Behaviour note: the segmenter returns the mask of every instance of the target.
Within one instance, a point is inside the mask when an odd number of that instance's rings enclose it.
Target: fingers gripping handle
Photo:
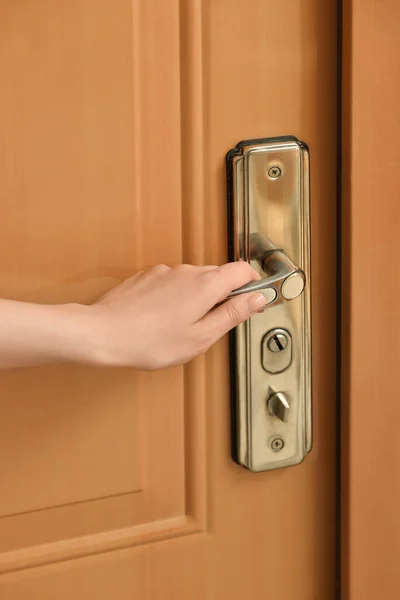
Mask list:
[[[305,273],[280,249],[275,248],[273,244],[258,234],[251,236],[250,245],[250,258],[257,260],[266,276],[260,280],[251,282],[234,290],[229,294],[228,298],[236,296],[240,294],[261,291],[265,296],[268,304],[277,305],[294,299],[301,295],[305,287]]]

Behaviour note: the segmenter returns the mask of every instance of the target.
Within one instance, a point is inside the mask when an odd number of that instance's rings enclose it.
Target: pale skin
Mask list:
[[[182,265],[173,268],[160,264],[145,272],[140,272],[114,288],[90,306],[78,304],[50,305],[33,304],[0,299],[0,369],[6,369],[58,363],[67,363],[106,367],[128,367],[147,370],[155,370],[185,363],[205,352],[231,329],[265,308],[265,297],[259,293],[243,294],[226,300],[230,291],[250,281],[259,279],[259,275],[246,262],[236,262],[219,266],[203,266]]]

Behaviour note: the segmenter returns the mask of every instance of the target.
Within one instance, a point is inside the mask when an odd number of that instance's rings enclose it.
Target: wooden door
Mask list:
[[[0,296],[43,303],[73,301],[87,303],[136,270],[158,263],[220,264],[227,260],[225,153],[242,138],[293,134],[311,146],[314,448],[303,464],[286,470],[254,474],[234,464],[230,457],[228,345],[227,338],[189,365],[156,373],[71,367],[33,368],[0,374],[0,595],[4,600],[85,599],[156,600],[331,599],[335,598],[335,466],[336,96],[336,1],[178,0],[2,0],[0,7],[0,246]]]
[[[374,600],[379,597],[400,598],[400,575],[399,564],[400,530],[398,511],[400,500],[399,472],[400,466],[399,410],[400,388],[400,316],[399,303],[400,281],[399,259],[400,191],[400,117],[400,56],[399,33],[400,5],[396,0],[354,0],[344,3],[343,24],[343,321],[342,329],[343,355],[342,550],[343,581],[342,594],[344,600]]]

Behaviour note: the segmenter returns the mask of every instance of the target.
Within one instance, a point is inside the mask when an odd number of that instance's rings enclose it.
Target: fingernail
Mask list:
[[[266,299],[263,294],[259,293],[257,294],[252,294],[248,299],[248,305],[249,309],[253,312],[257,312],[258,311],[266,306]]]

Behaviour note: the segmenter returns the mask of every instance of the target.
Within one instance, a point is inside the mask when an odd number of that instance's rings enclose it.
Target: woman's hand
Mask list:
[[[265,297],[259,293],[243,294],[220,304],[232,290],[248,282],[259,278],[258,274],[246,262],[236,262],[217,267],[199,267],[188,265],[181,265],[175,268],[159,265],[146,272],[140,272],[112,290],[91,307],[92,317],[96,319],[97,338],[99,342],[99,362],[106,365],[131,366],[142,369],[153,370],[184,363],[204,352],[231,329],[265,307]]]

